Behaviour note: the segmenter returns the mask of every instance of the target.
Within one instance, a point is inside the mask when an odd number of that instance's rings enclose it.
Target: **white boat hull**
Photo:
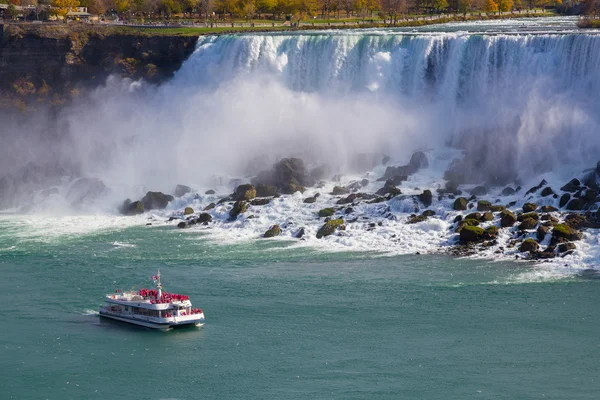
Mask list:
[[[204,324],[204,318],[194,320],[172,321],[161,323],[157,323],[145,320],[141,320],[134,317],[125,316],[113,313],[108,312],[104,310],[100,310],[99,315],[103,317],[148,328],[152,329],[165,330],[169,330],[178,327],[191,326],[202,327]]]

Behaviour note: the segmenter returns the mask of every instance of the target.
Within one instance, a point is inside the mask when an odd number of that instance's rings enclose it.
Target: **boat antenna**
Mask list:
[[[162,296],[162,287],[160,279],[160,271],[158,268],[158,272],[156,278],[156,286],[158,291],[157,295],[157,299],[160,299]]]

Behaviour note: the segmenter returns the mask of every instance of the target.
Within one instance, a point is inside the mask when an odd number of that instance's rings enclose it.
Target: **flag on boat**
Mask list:
[[[152,278],[150,279],[154,280],[158,280],[158,277],[156,276],[152,276]]]

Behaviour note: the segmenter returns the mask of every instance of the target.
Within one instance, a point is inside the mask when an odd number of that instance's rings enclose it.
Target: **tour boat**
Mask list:
[[[105,298],[106,305],[102,306],[99,311],[100,316],[149,328],[167,330],[177,327],[190,326],[196,326],[200,327],[204,325],[205,318],[202,309],[193,308],[188,296],[179,294],[168,293],[163,290],[160,279],[160,270],[157,275],[152,277],[156,285],[156,289],[143,289],[125,292],[118,290],[113,294],[107,294]]]

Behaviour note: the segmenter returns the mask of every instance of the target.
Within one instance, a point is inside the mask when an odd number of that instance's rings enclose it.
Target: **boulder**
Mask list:
[[[497,238],[499,231],[498,227],[494,226],[491,226],[485,229],[484,239],[488,240],[492,240]]]
[[[310,197],[307,198],[303,200],[304,203],[309,204],[315,203],[318,196],[317,197],[318,193],[317,195]]]
[[[256,185],[256,196],[259,197],[272,197],[277,196],[279,195],[279,191],[277,187],[273,185],[269,185],[260,183]]]
[[[318,214],[320,218],[330,217],[335,213],[335,209],[333,208],[324,208],[319,211]]]
[[[326,222],[318,231],[316,235],[317,239],[331,235],[337,230],[344,230],[345,228],[343,219],[333,219]]]
[[[526,195],[535,193],[543,187],[547,185],[547,181],[543,180],[538,185],[533,187],[526,192]]]
[[[590,190],[586,190],[584,195],[583,198],[585,201],[590,202],[596,202],[596,200],[598,196],[598,192],[597,190],[589,189]]]
[[[546,187],[542,190],[541,195],[542,197],[546,197],[554,194],[554,192],[550,186]]]
[[[545,205],[541,207],[541,211],[545,213],[553,212],[557,212],[559,210],[553,206]]]
[[[478,186],[472,189],[469,193],[474,196],[482,196],[487,194],[489,190],[487,187],[482,185],[483,186]]]
[[[242,213],[246,212],[248,206],[246,202],[244,201],[236,201],[230,211],[230,219],[233,220],[237,219],[238,215]]]
[[[257,194],[256,188],[250,184],[243,184],[236,187],[233,194],[233,199],[236,201],[248,201],[256,198]]]
[[[80,178],[71,185],[67,193],[66,198],[72,206],[76,206],[92,202],[106,192],[107,189],[103,181],[97,178]]]
[[[299,239],[303,237],[305,233],[305,228],[301,227],[300,229],[293,234],[294,238],[298,238]]]
[[[493,214],[490,212],[486,212],[481,216],[481,220],[484,221],[492,221],[494,218]]]
[[[184,221],[183,222],[179,222],[177,226],[178,228],[182,229],[187,227],[188,225],[188,223]]]
[[[550,227],[542,225],[540,225],[537,229],[536,234],[539,241],[543,241],[550,229]]]
[[[206,224],[212,221],[212,219],[213,219],[211,215],[207,213],[202,213],[198,216],[197,221],[199,223],[201,223]]]
[[[480,211],[489,211],[491,208],[491,204],[490,202],[485,200],[480,200],[482,201],[478,201],[477,206],[477,210]]]
[[[552,233],[552,237],[554,242],[558,243],[566,241],[575,241],[579,240],[583,237],[582,233],[569,226],[565,224],[558,224],[553,227]]]
[[[567,210],[576,211],[582,210],[584,209],[586,205],[586,201],[584,199],[578,198],[574,198],[567,204],[566,208]]]
[[[565,218],[565,222],[564,223],[572,228],[577,229],[578,229],[582,228],[586,226],[588,221],[587,220],[586,216],[581,214],[571,213],[572,214],[568,214]]]
[[[467,210],[468,199],[467,201],[467,199],[463,197],[460,197],[455,200],[453,205],[453,209],[457,211],[462,211]]]
[[[145,210],[160,209],[165,209],[169,202],[174,200],[173,196],[165,194],[161,192],[156,192],[148,191],[141,201],[143,204]]]
[[[431,206],[433,198],[432,192],[429,190],[425,190],[419,195],[418,196],[419,200],[427,207]]]
[[[558,252],[563,253],[574,250],[576,249],[576,245],[574,243],[570,242],[565,242],[567,243],[563,243],[559,244],[558,248]]]
[[[250,201],[251,206],[252,205],[255,206],[263,206],[269,204],[271,200],[270,198],[256,198]]]
[[[214,191],[216,190],[210,189],[206,191],[205,194],[208,195],[213,195],[217,192]]]
[[[506,206],[500,205],[493,205],[490,207],[490,211],[495,212],[500,212],[505,210],[506,208]]]
[[[267,185],[272,185],[277,187],[283,194],[292,194],[298,191],[305,192],[305,186],[313,186],[317,180],[307,173],[303,160],[296,158],[284,158],[274,164],[271,170],[260,172],[253,182],[256,186],[260,183]]]
[[[422,168],[427,168],[429,164],[428,165],[428,160],[426,156],[423,151],[420,151],[413,153],[409,162],[409,166],[412,172],[412,173],[416,172]]]
[[[537,221],[538,219],[539,221],[539,214],[535,212],[528,212],[530,213],[525,213],[518,215],[517,220],[520,222],[528,218],[531,218]]]
[[[561,190],[561,191],[573,193],[577,192],[580,188],[581,187],[581,183],[578,179],[574,178],[565,185],[559,189]]]
[[[206,206],[203,210],[204,211],[208,211],[215,208],[216,206],[216,204],[214,203],[210,203],[210,204]]]
[[[539,243],[534,240],[535,239],[529,238],[522,242],[519,248],[520,253],[521,252],[536,252],[539,248]]]
[[[145,209],[144,204],[140,201],[131,202],[129,199],[126,199],[120,209],[121,213],[128,216],[141,214],[144,213]]]
[[[175,189],[175,197],[182,197],[187,194],[191,192],[192,190],[189,186],[178,184]]]
[[[534,203],[525,203],[523,206],[523,212],[526,213],[534,211],[538,208],[538,205]]]
[[[571,195],[568,193],[564,193],[560,198],[559,203],[559,207],[562,208],[567,205],[571,198]]]
[[[413,224],[425,221],[427,218],[427,216],[425,215],[419,215],[413,214],[409,216],[406,223],[409,224]]]
[[[387,180],[384,186],[376,192],[377,195],[382,196],[387,195],[396,196],[402,194],[401,190],[396,187],[391,180]]]
[[[543,214],[540,219],[543,221],[550,221],[556,223],[558,223],[558,219],[549,214]]]
[[[464,217],[466,218],[464,219],[468,219],[481,220],[482,214],[478,212],[473,212],[475,213],[471,213]]]
[[[436,215],[436,212],[432,210],[426,210],[421,214],[427,217],[433,216]]]
[[[515,189],[514,189],[510,187],[505,187],[502,192],[501,191],[502,196],[508,196],[512,195],[516,193]]]
[[[460,242],[465,243],[470,243],[479,242],[484,240],[485,230],[477,226],[470,226],[466,225],[460,230],[460,234],[459,238]]]
[[[344,204],[348,204],[353,203],[356,199],[360,198],[359,194],[356,194],[354,193],[344,198],[339,199],[336,203],[341,205]]]
[[[333,189],[331,194],[334,195],[342,195],[347,194],[350,192],[347,188],[340,186],[335,186]]]
[[[525,218],[523,220],[519,226],[519,229],[522,230],[529,230],[534,229],[537,225],[537,220],[533,218]]]
[[[279,236],[281,232],[281,229],[279,225],[276,224],[272,226],[262,235],[266,238],[270,238],[272,237]]]
[[[189,215],[194,213],[194,211],[192,207],[185,207],[184,211],[184,215]]]

